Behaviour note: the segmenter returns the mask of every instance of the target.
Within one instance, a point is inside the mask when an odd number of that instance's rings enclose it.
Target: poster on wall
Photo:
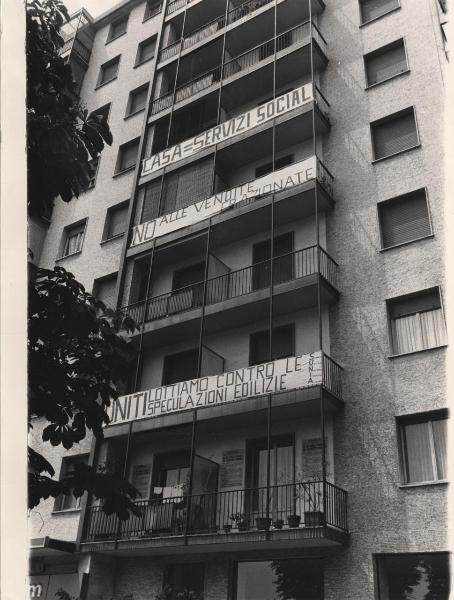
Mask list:
[[[143,465],[136,465],[133,467],[132,480],[132,484],[140,493],[141,498],[148,498],[150,489],[151,477],[151,464],[145,464]]]
[[[234,450],[223,451],[222,458],[220,476],[220,487],[224,488],[241,487],[243,483],[244,449],[238,449]]]
[[[169,165],[174,164],[184,159],[255,128],[285,114],[311,103],[313,99],[313,89],[312,84],[308,83],[267,102],[229,120],[204,131],[197,135],[162,151],[144,160],[142,164],[141,176],[148,175]]]
[[[151,389],[119,397],[110,407],[110,425],[136,420],[157,417],[198,408],[206,408],[235,402],[252,397],[269,395],[318,385],[322,384],[322,353],[318,351],[313,353],[281,359],[228,372]]]
[[[313,156],[249,182],[243,184],[237,187],[224,191],[209,198],[133,227],[130,247],[135,247],[177,230],[205,220],[230,208],[242,201],[256,197],[284,191],[303,184],[316,177],[316,157]]]

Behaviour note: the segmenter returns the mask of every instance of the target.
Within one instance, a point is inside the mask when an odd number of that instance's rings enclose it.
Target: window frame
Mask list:
[[[126,173],[135,169],[140,161],[139,157],[140,137],[137,137],[124,143],[119,145],[118,150],[114,173],[113,177]],[[137,144],[137,155],[136,160],[134,164],[124,168],[120,168],[122,160],[122,153],[125,149],[134,145]]]
[[[157,43],[157,34],[154,34],[138,43],[134,65],[134,69],[150,61],[155,59],[156,55]],[[155,43],[155,47],[153,56],[145,59],[141,59],[141,52],[143,47],[147,42],[151,42],[153,39]]]
[[[366,85],[364,90],[369,90],[403,75],[410,73],[411,71],[407,46],[405,36],[397,39],[363,55],[363,60]],[[404,71],[397,73],[378,82],[370,84],[368,82],[367,61],[366,59],[371,57],[378,56],[385,53],[387,49],[391,49],[399,45],[401,41],[403,44],[407,67]]]
[[[76,502],[76,506],[67,508],[64,507],[64,503],[68,496],[64,494],[61,494],[55,498],[52,513],[67,513],[81,510],[81,505],[84,494],[78,498],[75,498]],[[77,454],[62,457],[61,464],[60,462],[59,482],[68,472],[68,467],[64,466],[69,463],[73,463],[80,459],[82,459],[88,465],[90,453],[86,452],[86,453]]]
[[[147,16],[147,11],[151,2],[148,0],[145,3],[146,5],[144,13],[143,22],[145,22],[161,13],[163,8],[163,4],[162,0],[159,0],[155,2],[156,6],[160,5],[159,11],[155,12],[157,13],[149,14]]]
[[[58,255],[57,260],[60,260],[75,256],[81,253],[83,249],[87,227],[88,217],[85,217],[75,222],[65,226],[63,229],[62,235],[60,243],[60,247]],[[67,244],[68,238],[68,231],[69,231],[78,227],[83,225],[83,228],[81,241],[80,248],[76,251],[69,254],[64,253]]]
[[[129,18],[130,14],[129,13],[126,15],[122,15],[115,19],[109,24],[109,28],[106,39],[105,45],[109,44],[127,33]],[[124,22],[125,24],[124,31],[113,36],[113,30],[115,26]]]
[[[109,231],[110,225],[110,221],[112,213],[116,210],[123,209],[121,208],[129,207],[130,200],[128,199],[107,208],[102,237],[101,244],[107,242],[123,237],[126,233],[128,228],[128,217],[129,211],[127,211],[125,230],[123,233],[108,237],[107,236]]]
[[[118,54],[118,55],[110,59],[101,65],[100,65],[97,82],[95,89],[96,90],[110,83],[118,78],[122,54]],[[113,63],[117,63],[117,70],[115,76],[108,80],[104,81],[102,76],[105,68],[111,64],[115,64]]]
[[[400,194],[391,198],[388,198],[377,203],[377,220],[380,239],[380,247],[379,251],[383,252],[411,244],[423,240],[432,238],[435,236],[434,232],[428,192],[427,188],[425,185],[424,187]],[[419,192],[423,192],[424,191],[428,215],[430,231],[430,234],[410,240],[389,246],[384,246],[384,241],[380,211],[380,207],[394,202],[408,198]]]
[[[373,158],[371,162],[372,165],[386,160],[421,147],[421,141],[419,133],[419,129],[415,105],[410,105],[410,106],[380,118],[374,120],[369,123],[369,130],[372,154]],[[413,112],[415,124],[415,128],[417,140],[416,144],[412,146],[378,158],[375,157],[375,148],[373,131],[374,127],[395,120],[400,116],[406,116],[406,114],[410,114],[411,110]]]
[[[388,324],[388,329],[389,347],[392,352],[388,355],[388,359],[392,359],[409,356],[413,354],[441,349],[446,347],[448,343],[447,340],[448,331],[446,325],[446,318],[444,308],[442,292],[441,286],[438,285],[418,291],[387,299],[386,302],[386,312]],[[390,306],[395,302],[407,299],[435,291],[437,292],[440,302],[440,308],[445,328],[445,343],[441,345],[402,353],[396,353],[394,350],[394,341],[392,329],[392,318],[390,315]],[[417,311],[420,313],[426,311]]]
[[[406,445],[405,432],[404,430],[406,425],[427,423],[429,426],[429,440],[433,473],[438,475],[438,468],[436,460],[436,453],[434,444],[433,429],[432,423],[435,421],[444,420],[448,421],[449,417],[449,412],[447,408],[407,415],[396,416],[396,425],[398,440],[398,446],[401,486],[402,487],[414,487],[428,485],[434,485],[446,483],[448,479],[444,478],[421,481],[409,481],[408,472],[408,455]]]
[[[398,5],[386,12],[378,16],[373,18],[366,21],[363,21],[362,16],[361,4],[363,4],[362,0],[358,0],[359,18],[359,26],[360,28],[365,26],[378,20],[395,12],[396,11],[401,9],[401,0],[397,0]]]
[[[100,284],[102,285],[104,281],[111,279],[115,279],[115,285],[117,285],[119,272],[118,271],[114,271],[114,272],[108,274],[101,277],[97,278],[94,279],[91,293],[97,300],[97,293],[99,293],[96,289]],[[111,308],[110,307],[106,305],[107,308]],[[101,302],[105,302],[102,299]]]
[[[128,97],[125,116],[124,115],[124,119],[126,119],[142,112],[146,109],[147,105],[147,101],[149,89],[149,82],[141,85],[134,89],[129,92]],[[131,108],[133,96],[134,95],[144,90],[146,90],[146,94],[144,106],[131,112]]]

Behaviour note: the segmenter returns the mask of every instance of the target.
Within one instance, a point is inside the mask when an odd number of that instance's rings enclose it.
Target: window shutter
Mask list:
[[[129,111],[129,115],[143,109],[145,107],[148,90],[148,85],[131,93],[131,97]]]
[[[421,190],[411,195],[384,203],[379,208],[381,226],[383,242],[383,247],[386,248],[421,238],[431,234],[431,228],[425,191]]]
[[[109,239],[124,233],[126,229],[126,225],[128,210],[128,205],[126,205],[121,207],[112,209],[110,212],[109,221],[108,239]]]
[[[366,59],[366,65],[368,86],[378,83],[407,70],[407,63],[405,49],[403,42],[398,43],[400,44],[367,58]]]
[[[160,179],[151,183],[145,187],[144,196],[144,201],[141,222],[142,223],[152,220],[158,216],[159,204],[160,192],[161,188],[161,184]]]
[[[104,83],[111,80],[112,79],[117,75],[118,67],[118,60],[109,63],[101,67],[102,71],[101,78],[101,83]]]
[[[398,0],[362,0],[361,5],[362,21],[365,22],[375,19],[389,12],[400,5]]]
[[[389,309],[391,318],[396,318],[428,310],[436,309],[441,307],[440,299],[438,290],[431,290],[390,303]]]
[[[213,168],[213,164],[212,159],[207,159],[188,166],[188,167],[171,174],[165,179],[163,193],[164,197],[163,210],[163,214],[169,213],[180,209],[195,203],[203,199],[210,197],[212,188]]]
[[[108,308],[114,308],[115,291],[116,287],[117,278],[116,274],[114,277],[110,277],[103,280],[97,282],[96,285],[95,297],[99,300],[103,302]]]
[[[418,143],[418,139],[415,118],[413,110],[409,112],[381,123],[373,125],[373,137],[374,143],[375,159],[386,157],[416,146]]]

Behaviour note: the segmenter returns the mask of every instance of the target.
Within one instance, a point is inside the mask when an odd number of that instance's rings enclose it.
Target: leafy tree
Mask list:
[[[108,309],[85,290],[72,274],[60,267],[49,270],[37,268],[31,264],[29,282],[29,331],[28,344],[29,388],[29,414],[43,418],[47,422],[42,434],[44,442],[70,449],[91,431],[97,439],[103,438],[103,425],[109,422],[108,409],[112,400],[118,396],[118,384],[127,378],[134,355],[127,338],[135,326],[132,320]],[[58,31],[69,17],[62,0],[27,0],[27,139],[28,161],[28,210],[30,216],[48,215],[57,196],[67,203],[86,186],[90,172],[89,160],[98,156],[106,143],[111,145],[112,137],[105,118],[94,114],[89,115],[77,99],[71,69],[58,54],[64,42]],[[59,481],[54,479],[54,470],[45,457],[29,447],[29,507],[34,508],[43,499],[64,494],[74,494],[77,498],[87,491],[104,500],[103,509],[106,514],[116,513],[120,519],[128,519],[130,511],[141,514],[133,503],[137,491],[117,473],[96,470],[84,464],[76,464],[73,472]]]

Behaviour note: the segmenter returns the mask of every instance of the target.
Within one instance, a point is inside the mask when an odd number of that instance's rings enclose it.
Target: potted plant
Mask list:
[[[284,520],[282,519],[277,519],[273,521],[273,527],[276,529],[282,529],[284,524]]]
[[[293,515],[288,515],[287,519],[288,521],[288,526],[291,528],[298,528],[300,524],[301,518],[301,516],[296,514],[291,514]]]
[[[307,483],[303,484],[304,506],[304,522],[306,526],[316,526],[323,525],[324,521],[323,502],[322,484],[320,476],[314,475],[309,479]]]
[[[223,528],[223,529],[226,534],[230,533],[231,529],[232,529],[232,525],[229,523],[224,523]]]
[[[230,518],[232,522],[236,524],[238,531],[246,531],[248,528],[248,523],[244,514],[242,513],[233,513]]]
[[[257,517],[256,520],[256,525],[257,529],[262,531],[265,530],[269,530],[270,528],[272,519],[267,517]]]

